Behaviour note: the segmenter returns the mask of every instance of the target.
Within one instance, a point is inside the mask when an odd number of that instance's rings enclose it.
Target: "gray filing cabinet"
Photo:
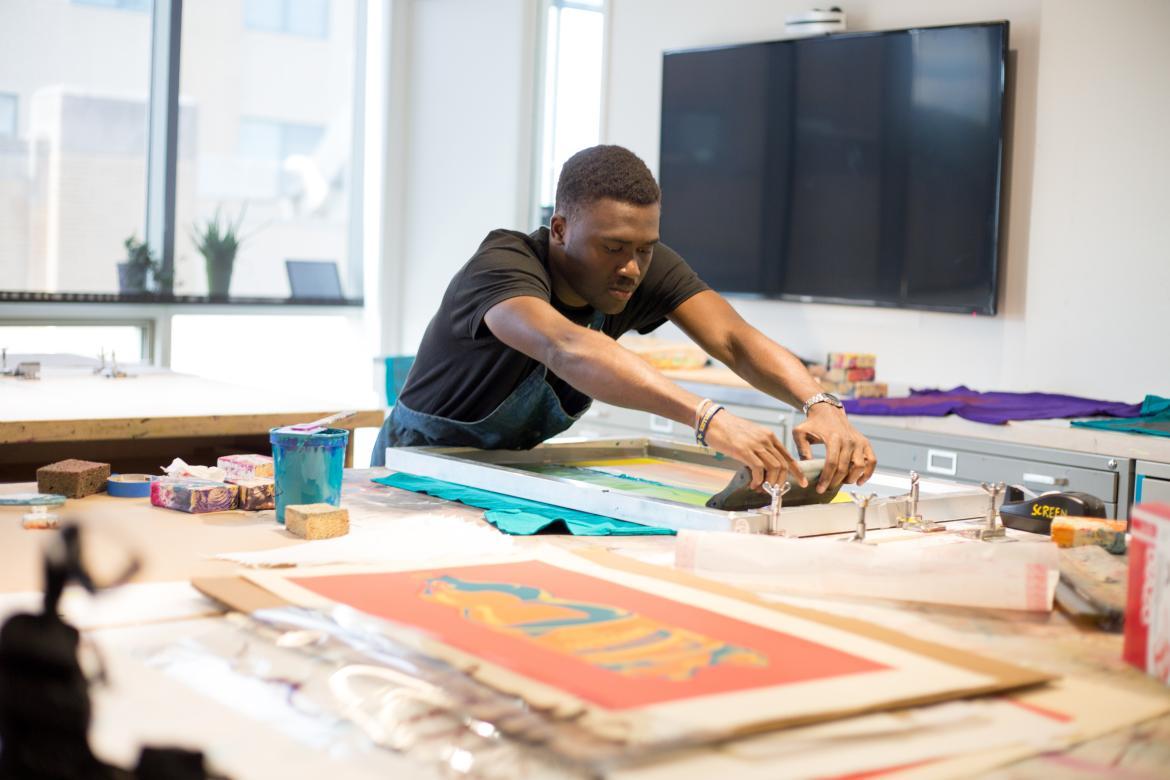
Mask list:
[[[937,476],[968,483],[999,482],[1018,484],[1038,493],[1054,490],[1082,491],[1105,501],[1108,516],[1127,520],[1133,484],[1133,461],[1123,458],[959,436],[924,432],[867,423],[864,417],[851,417],[854,425],[869,438],[881,467],[902,470],[914,470],[924,475]]]
[[[1138,460],[1135,464],[1135,476],[1134,503],[1140,503],[1157,502],[1170,504],[1170,464]]]

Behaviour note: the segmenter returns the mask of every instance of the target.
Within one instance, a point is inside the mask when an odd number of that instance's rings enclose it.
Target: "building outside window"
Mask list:
[[[140,12],[149,12],[151,0],[72,0],[73,4]]]
[[[324,38],[328,37],[329,21],[329,0],[246,0],[244,10],[245,27],[250,30],[279,33],[316,38]]]
[[[327,2],[239,0],[213,3],[184,2],[180,75],[180,100],[186,99],[196,120],[179,128],[179,149],[191,148],[191,160],[180,160],[176,179],[175,293],[201,295],[208,291],[207,263],[197,247],[199,235],[214,217],[240,222],[243,239],[234,263],[230,287],[231,297],[290,297],[285,261],[291,259],[336,263],[346,295],[360,298],[360,246],[351,246],[351,220],[361,209],[361,193],[353,190],[353,154],[360,147],[354,129],[355,108],[357,11],[365,5],[356,0]],[[273,23],[262,28],[299,34],[248,35],[255,22]],[[299,35],[306,30],[329,31],[326,38]],[[319,12],[328,15],[328,21],[306,23]],[[234,27],[240,35],[223,36]]]
[[[539,223],[547,225],[554,205],[557,178],[566,159],[581,149],[600,142],[604,44],[604,0],[548,0],[545,36],[543,114],[538,200],[540,208]]]

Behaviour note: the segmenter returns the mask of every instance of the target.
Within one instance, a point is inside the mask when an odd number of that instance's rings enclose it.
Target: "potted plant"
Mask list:
[[[221,210],[217,209],[213,218],[200,225],[197,221],[193,227],[193,242],[206,261],[209,297],[216,299],[227,299],[229,291],[232,273],[237,252],[243,241],[239,229],[244,217],[243,211],[235,222],[229,219],[221,220]]]
[[[146,292],[150,278],[158,274],[159,266],[152,256],[148,246],[145,241],[139,241],[134,234],[124,240],[124,246],[127,253],[125,261],[117,264],[119,290],[120,294],[142,294]]]

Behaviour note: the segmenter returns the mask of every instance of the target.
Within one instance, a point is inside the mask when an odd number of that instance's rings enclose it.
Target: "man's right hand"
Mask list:
[[[762,426],[734,415],[725,408],[711,419],[706,435],[706,441],[708,446],[747,465],[752,473],[751,488],[760,489],[765,481],[777,486],[784,482],[790,469],[797,477],[797,481],[802,487],[807,486],[807,480],[803,475],[797,462],[772,431]]]

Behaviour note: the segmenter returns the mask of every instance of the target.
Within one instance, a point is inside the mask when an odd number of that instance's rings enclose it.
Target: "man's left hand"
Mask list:
[[[816,487],[818,494],[829,488],[838,489],[842,483],[864,484],[871,476],[876,466],[876,458],[867,439],[850,424],[843,410],[826,403],[821,403],[810,407],[806,421],[796,426],[793,431],[793,438],[801,459],[812,458],[811,445],[819,442],[825,446],[825,464]]]

